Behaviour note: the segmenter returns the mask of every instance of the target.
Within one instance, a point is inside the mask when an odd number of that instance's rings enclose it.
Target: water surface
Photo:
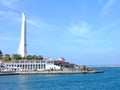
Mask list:
[[[47,75],[22,75],[4,76],[0,76],[0,90],[120,90],[120,68],[94,68],[96,69],[103,70],[106,72],[99,74],[65,74]]]

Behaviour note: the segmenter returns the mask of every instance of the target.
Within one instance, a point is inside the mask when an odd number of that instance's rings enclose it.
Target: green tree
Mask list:
[[[27,60],[31,60],[35,58],[31,55],[29,55],[24,58]]]
[[[82,71],[88,71],[88,66],[87,68],[84,64],[81,68]]]
[[[40,55],[36,57],[36,60],[43,60],[43,56]]]
[[[15,54],[11,57],[15,60],[19,60],[22,59],[21,55]]]
[[[37,56],[35,55],[33,55],[33,59],[36,60]]]
[[[3,59],[5,61],[10,61],[11,59],[12,58],[8,55],[6,56],[4,56]]]
[[[1,50],[0,51],[0,55],[3,54]]]
[[[0,60],[4,59],[3,58],[2,54],[1,56],[0,54]]]

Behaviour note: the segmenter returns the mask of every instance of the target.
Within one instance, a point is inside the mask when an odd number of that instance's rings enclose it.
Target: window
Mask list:
[[[41,61],[41,63],[45,63],[45,61]]]
[[[21,60],[20,63],[24,63],[24,60]]]
[[[16,60],[15,63],[19,63],[20,62]]]
[[[44,68],[45,70],[46,66],[44,63]]]
[[[55,62],[51,61],[47,61],[48,64],[53,64]]]
[[[36,60],[36,63],[40,63],[40,60]]]
[[[41,69],[43,69],[43,64],[41,64]]]
[[[39,69],[42,69],[40,67],[41,65],[39,63]]]

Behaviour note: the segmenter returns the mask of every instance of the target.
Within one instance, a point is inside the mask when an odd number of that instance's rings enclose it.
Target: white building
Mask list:
[[[37,71],[52,70],[60,70],[60,67],[56,65],[54,65],[54,61],[48,60],[15,60],[11,61],[12,62],[2,64],[1,71],[4,71],[2,72],[7,71]]]

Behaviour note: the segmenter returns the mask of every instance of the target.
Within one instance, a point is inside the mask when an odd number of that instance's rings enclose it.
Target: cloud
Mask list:
[[[40,19],[36,17],[32,18],[34,17],[28,17],[26,18],[27,24],[31,25],[35,28],[37,28],[41,30],[47,30],[54,31],[56,27],[52,25],[46,23],[39,20]],[[15,24],[18,22],[21,23],[21,21],[22,17],[21,17],[20,13],[19,13],[15,11],[0,11],[0,19],[5,20],[7,20],[9,23],[10,24],[14,25]],[[37,18],[37,19],[36,20],[36,18]]]
[[[113,47],[108,46],[110,47],[93,47],[84,49],[84,52],[89,53],[96,53],[94,54],[99,53],[108,53],[114,51],[116,49]]]
[[[15,10],[19,10],[16,8],[18,8],[20,4],[19,0],[0,0],[0,5],[5,7],[8,8],[14,9]]]
[[[108,12],[110,8],[113,4],[115,1],[116,0],[108,0],[108,2],[106,4],[103,8],[103,13],[106,14],[108,13],[106,12]]]
[[[6,10],[8,11],[2,10],[0,12],[0,19],[4,19],[9,21],[8,22],[10,21],[10,24],[16,24],[16,22],[21,22],[21,14],[20,16],[21,9],[20,8],[22,7],[18,6],[22,4],[22,1],[18,0],[0,0],[0,5],[5,7],[6,8],[7,8],[11,11]],[[41,30],[48,30],[53,31],[57,28],[55,26],[48,24],[47,23],[40,20],[39,18],[35,17],[34,18],[29,16],[29,18],[28,16],[26,22],[27,20],[27,24],[31,25],[35,28],[37,28]]]
[[[6,25],[10,24],[8,25],[16,25],[14,24],[19,23],[20,19],[19,21],[19,14],[11,11],[0,11],[0,21],[7,21],[6,24]]]
[[[29,19],[27,19],[27,23],[33,26],[43,30],[47,30],[54,31],[55,30],[55,26],[51,25],[41,21],[39,19],[35,19],[31,18]]]
[[[0,36],[0,41],[18,41],[20,39],[18,38],[10,37],[6,36]]]
[[[84,37],[88,37],[88,33],[89,33],[91,28],[90,27],[86,22],[81,22],[83,23],[71,25],[69,28],[70,33],[77,36]]]
[[[0,20],[3,21],[1,20],[6,20],[8,22],[5,24],[15,25],[15,24],[20,22],[21,20],[20,14],[18,12],[10,11],[0,11]]]
[[[90,40],[86,40],[80,39],[82,40],[76,39],[70,39],[72,40],[68,40],[66,41],[76,45],[79,45],[79,48],[77,46],[77,50],[78,49],[80,49],[82,53],[105,53],[112,52],[118,48],[118,46],[116,46],[120,44],[120,40],[103,40],[99,39],[98,41],[98,39],[94,40],[88,39]],[[73,47],[75,48],[74,45]]]
[[[19,21],[20,21],[20,17],[21,19],[20,14],[21,8],[20,10],[21,7],[19,6],[23,3],[20,3],[23,1],[17,0],[0,0],[0,7],[4,8],[0,10],[0,19],[2,19],[6,20],[12,24],[14,24]]]
[[[114,24],[112,23],[108,25],[105,25],[105,27],[101,27],[101,26],[98,28],[92,26],[92,27],[91,29],[91,24],[90,26],[87,22],[83,22],[79,24],[74,24],[70,26],[69,31],[71,35],[74,35],[72,36],[67,38],[65,41],[69,43],[75,44],[77,47],[77,45],[81,47],[79,47],[82,52],[87,52],[91,53],[89,52],[96,53],[102,53],[106,52],[104,53],[112,52],[113,50],[117,50],[116,49],[120,43],[120,40],[115,38],[114,35],[116,35],[116,31],[115,33],[111,30],[110,32],[110,28],[115,28],[117,24],[118,26],[119,24],[119,22],[114,23]],[[74,37],[76,36],[81,36],[79,37]],[[107,38],[106,36],[107,34]],[[84,38],[81,38],[82,37]]]
[[[13,0],[0,0],[0,4],[4,6],[11,6],[13,2]]]
[[[10,20],[11,17],[15,18],[13,17],[18,16],[18,13],[17,13],[13,11],[0,11],[0,15],[1,17],[0,18],[4,19],[5,18],[9,18]]]
[[[105,40],[99,39],[87,39],[89,40],[81,39],[82,40],[78,39],[73,39],[69,40],[66,41],[68,41],[81,44],[82,45],[90,45],[88,46],[100,45],[105,44],[103,45],[107,44],[112,45],[110,44],[120,43],[120,40],[113,40],[105,39],[107,40],[103,39]]]

